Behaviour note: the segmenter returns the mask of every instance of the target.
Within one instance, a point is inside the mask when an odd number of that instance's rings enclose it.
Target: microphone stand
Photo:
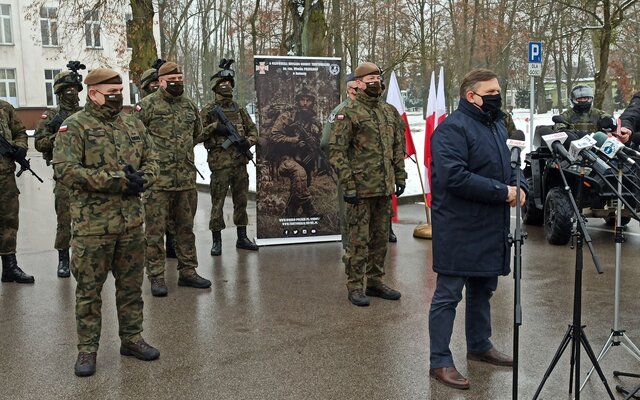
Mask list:
[[[512,396],[513,400],[518,400],[518,364],[519,358],[518,354],[519,348],[519,328],[522,323],[521,296],[521,276],[522,262],[521,247],[528,235],[522,230],[521,217],[521,207],[520,202],[521,198],[520,189],[521,185],[520,162],[519,156],[517,162],[511,164],[512,169],[516,170],[516,224],[514,234],[509,236],[509,244],[514,246],[514,269],[513,273],[514,281],[514,322],[513,345],[513,370]]]
[[[640,361],[640,350],[619,326],[620,287],[621,267],[621,250],[622,244],[625,240],[623,231],[622,220],[622,201],[618,201],[616,211],[615,248],[615,270],[614,293],[614,312],[613,327],[610,334],[597,358],[598,362],[604,357],[612,346],[618,346],[622,345],[630,354]],[[623,161],[619,159],[618,172],[618,184],[617,197],[623,199]],[[582,390],[593,373],[593,368],[591,368],[584,381],[580,389]]]
[[[581,317],[582,308],[581,303],[583,260],[583,241],[586,243],[598,274],[603,272],[598,258],[592,245],[591,238],[586,228],[585,219],[572,193],[562,169],[558,168],[559,173],[563,181],[564,187],[573,209],[577,223],[577,228],[574,232],[576,244],[575,278],[574,291],[573,322],[569,326],[532,400],[537,399],[544,385],[567,347],[571,342],[569,397],[571,397],[575,383],[575,399],[580,400],[580,347],[582,345],[586,352],[605,387],[610,399],[614,400],[614,396],[584,332]],[[578,188],[578,200],[582,205],[583,188],[585,172],[585,161],[583,157],[580,167],[580,176]]]

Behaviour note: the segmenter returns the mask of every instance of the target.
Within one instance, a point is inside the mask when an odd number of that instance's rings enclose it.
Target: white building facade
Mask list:
[[[53,78],[58,72],[66,70],[67,61],[77,60],[86,65],[87,69],[79,71],[84,77],[92,69],[99,67],[108,67],[120,72],[124,82],[131,83],[124,86],[124,104],[134,104],[138,99],[137,88],[129,81],[128,69],[131,53],[127,43],[127,22],[131,17],[130,11],[118,6],[104,10],[92,10],[87,0],[87,9],[66,9],[55,2],[44,0],[0,0],[0,98],[9,102],[17,108],[33,108],[52,107],[56,105],[56,99],[53,93]],[[156,40],[159,36],[157,20],[154,26]],[[84,92],[80,94],[81,104],[85,102]]]

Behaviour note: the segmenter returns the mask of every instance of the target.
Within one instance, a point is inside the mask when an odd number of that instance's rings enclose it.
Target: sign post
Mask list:
[[[530,126],[529,133],[530,131],[529,150],[533,152],[534,122],[535,95],[535,77],[541,76],[542,72],[541,64],[542,62],[542,42],[528,42],[528,74],[530,77],[530,116],[529,120]]]

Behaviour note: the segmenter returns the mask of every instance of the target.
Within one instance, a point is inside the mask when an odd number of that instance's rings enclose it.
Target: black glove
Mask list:
[[[238,144],[238,146],[242,152],[244,152],[248,151],[251,147],[251,145],[246,138],[242,138],[242,139]]]
[[[124,195],[137,195],[145,190],[144,186],[147,182],[143,177],[144,173],[141,171],[137,171],[131,165],[127,165],[124,169],[126,180],[127,178],[127,187],[124,191]]]
[[[227,126],[220,122],[218,122],[216,127],[213,133],[219,136],[227,137],[229,134],[230,133],[228,128],[227,127]]]
[[[57,114],[47,125],[48,128],[50,133],[57,133],[65,118],[60,114]]]
[[[13,148],[12,158],[16,161],[19,162],[26,159],[27,152],[26,148],[19,147],[14,145]]]
[[[359,203],[359,197],[356,195],[358,194],[350,195],[345,194],[343,197],[344,201],[347,203],[355,205]]]
[[[396,197],[399,197],[404,193],[405,189],[405,185],[403,184],[396,184],[395,187],[395,193]]]

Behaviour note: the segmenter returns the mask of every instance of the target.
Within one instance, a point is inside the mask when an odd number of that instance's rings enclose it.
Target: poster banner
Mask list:
[[[255,56],[254,60],[255,66],[255,83],[257,98],[257,115],[259,131],[259,144],[257,148],[257,185],[256,192],[257,214],[257,244],[262,245],[330,241],[340,240],[339,222],[337,214],[337,178],[320,146],[322,127],[333,108],[340,103],[340,58]]]

